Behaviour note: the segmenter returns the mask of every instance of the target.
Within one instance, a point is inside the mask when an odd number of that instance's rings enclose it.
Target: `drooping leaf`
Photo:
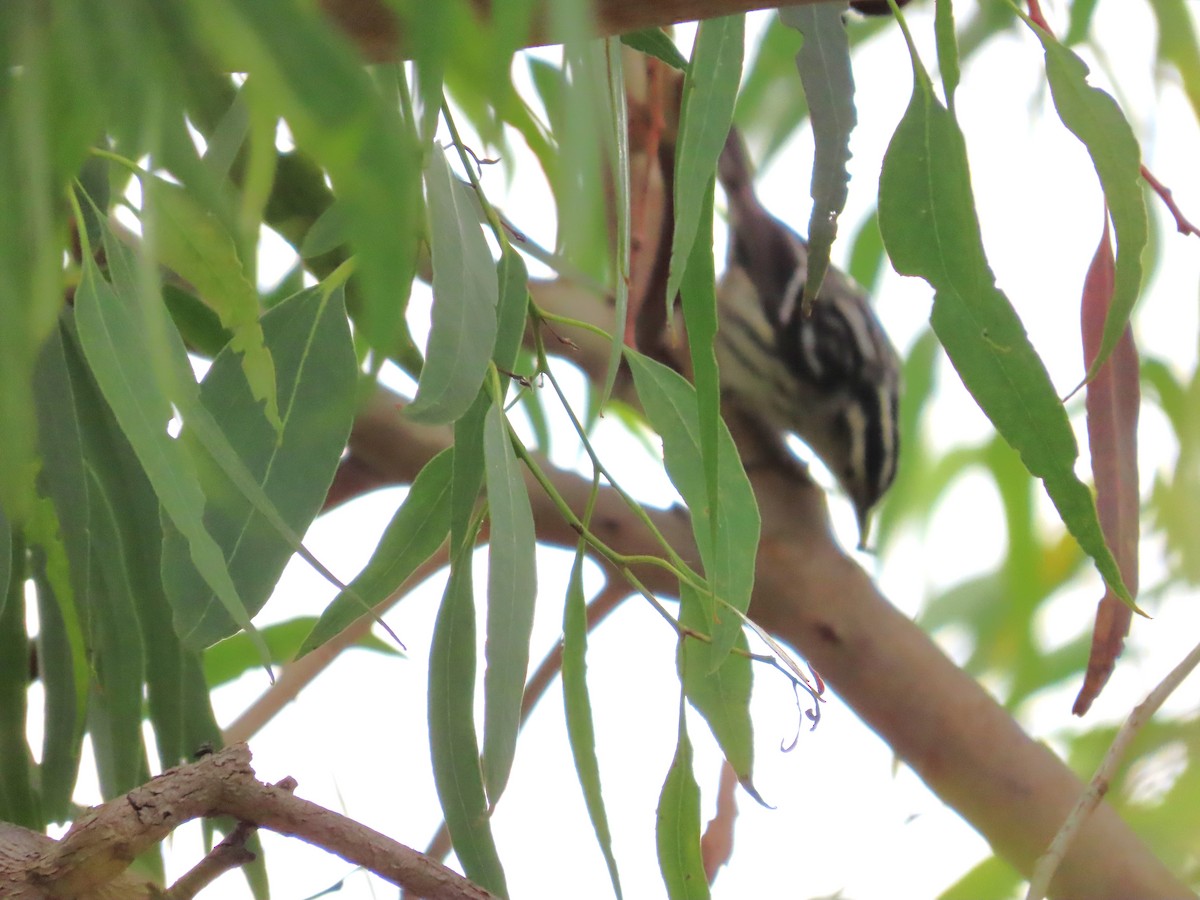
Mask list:
[[[697,235],[708,185],[715,176],[717,161],[729,133],[744,54],[744,15],[736,15],[701,21],[684,83],[675,161],[674,190],[675,223],[672,241],[666,297],[669,318]]]
[[[739,632],[735,647],[739,652],[727,653],[722,660],[713,661],[714,645],[698,639],[685,639],[681,641],[677,664],[687,698],[708,723],[727,760],[737,774],[738,780],[752,792],[753,738],[749,707],[752,679],[751,662],[747,655],[748,645],[744,633]],[[706,624],[698,613],[704,608],[694,588],[686,584],[681,584],[680,624],[706,635]],[[685,592],[692,595],[688,600],[681,597]]]
[[[494,404],[487,412],[484,429],[484,448],[488,507],[491,519],[489,558],[484,720],[483,775],[489,803],[495,805],[506,785],[514,757],[528,664],[536,591],[535,533],[532,512],[521,468],[513,450],[504,413]]]
[[[809,109],[815,143],[811,190],[813,205],[809,226],[807,271],[803,296],[806,309],[817,296],[829,265],[831,248],[837,233],[837,219],[844,208],[848,193],[849,174],[846,167],[850,156],[849,139],[856,122],[853,73],[851,69],[849,44],[843,20],[848,7],[844,3],[821,2],[779,8],[780,21],[804,34],[804,41],[796,57],[796,64]]]
[[[263,404],[267,420],[277,431],[281,431],[275,369],[269,349],[264,346],[257,290],[247,276],[232,236],[215,216],[203,209],[185,189],[158,178],[148,178],[143,182],[150,213],[144,216],[157,259],[185,279],[217,314],[223,327],[232,333],[231,347],[241,355],[241,366],[256,401]]]
[[[719,465],[720,389],[718,367],[715,346],[718,319],[715,268],[712,246],[713,213],[715,180],[710,179],[702,207],[697,233],[681,286],[681,299],[693,372],[697,409],[700,457],[706,491],[704,507],[709,510],[710,541],[717,557],[710,563],[720,569],[723,565],[720,556],[723,551],[717,533],[720,516],[720,469]]]
[[[653,57],[680,71],[686,70],[688,62],[667,33],[661,28],[648,28],[620,35],[621,42],[627,46]]]
[[[0,820],[41,831],[45,825],[36,790],[34,761],[26,740],[27,697],[30,678],[30,647],[26,629],[24,578],[18,577],[4,582],[5,599],[0,611],[0,758],[5,762],[0,768]],[[8,554],[24,557],[24,544],[18,540],[15,545],[10,542]],[[23,575],[23,565],[18,565],[17,572]]]
[[[452,561],[450,578],[435,623],[430,654],[428,701],[431,751],[435,784],[453,846],[468,878],[494,893],[507,897],[505,878],[491,831],[474,720],[474,704],[476,661],[476,629],[471,567],[474,529]]]
[[[163,536],[159,502],[134,453],[87,370],[77,341],[68,321],[63,344],[71,391],[62,395],[73,398],[84,455],[94,482],[92,493],[106,496],[108,505],[116,517],[125,559],[96,558],[96,566],[122,566],[129,584],[145,654],[146,711],[154,730],[161,765],[165,768],[176,764],[196,747],[184,747],[184,716],[182,706],[182,651],[173,626],[170,607],[162,586],[161,559]]]
[[[960,79],[960,62],[951,0],[937,0],[935,8],[935,29],[938,65],[941,75],[945,100],[948,108],[954,110],[955,95]]]
[[[714,547],[707,505],[707,488],[704,473],[694,465],[701,451],[694,389],[678,373],[632,350],[625,351],[648,421],[663,438],[663,453],[668,474],[687,504],[692,518],[692,525],[707,579],[715,595],[737,609],[746,611],[750,599],[761,523],[753,492],[728,429],[722,423],[718,434],[718,461],[719,519],[715,533],[721,545],[720,552]],[[742,624],[736,615],[706,599],[706,610],[713,647],[710,665],[719,665],[738,639]]]
[[[71,566],[55,508],[49,500],[39,497],[25,523],[24,534],[28,548],[31,573],[37,589],[39,618],[39,670],[46,687],[46,721],[41,769],[41,787],[45,814],[66,817],[78,769],[88,696],[90,662],[86,642],[90,623],[85,598],[76,597],[70,573]]]
[[[92,740],[102,794],[107,798],[117,796],[145,782],[148,772],[141,730],[143,711],[144,649],[126,563],[127,557],[121,541],[115,508],[120,498],[110,498],[95,473],[91,471],[89,484],[92,532],[95,553],[105,560],[90,598],[92,662],[95,679],[88,711],[88,729]]]
[[[207,529],[203,520],[205,501],[193,461],[166,432],[172,408],[157,379],[145,377],[143,367],[151,355],[132,297],[115,292],[90,263],[76,296],[75,314],[81,346],[96,381],[155,489],[166,515],[183,536],[193,564],[237,625],[252,631],[251,622],[219,547]]]
[[[236,634],[206,649],[202,655],[205,678],[210,689],[232,681],[243,674],[250,672],[261,665],[256,648],[245,634]],[[272,665],[282,665],[296,658],[303,641],[313,630],[319,619],[309,616],[302,616],[261,628],[260,633],[270,650]],[[350,646],[390,655],[400,654],[395,646],[367,632]]]
[[[670,900],[704,900],[710,896],[700,844],[700,792],[693,773],[693,750],[686,730],[685,719],[681,704],[676,752],[661,792],[657,812],[657,846],[660,869]]]
[[[317,286],[270,310],[262,319],[265,343],[275,359],[283,431],[276,433],[264,416],[230,347],[217,356],[201,387],[199,398],[216,428],[234,443],[237,455],[292,531],[303,532],[320,509],[348,436],[354,408],[356,368],[347,322],[340,303]],[[242,493],[191,432],[196,417],[186,423],[180,440],[193,441],[193,457],[201,462],[200,481],[208,498],[205,524],[222,551],[247,610],[254,615],[268,599],[294,548]],[[186,646],[198,650],[234,633],[238,626],[189,561],[183,535],[168,532],[164,546],[164,582],[173,606],[177,630]]]
[[[253,60],[253,89],[245,96],[253,119],[258,105],[267,116],[284,116],[298,145],[324,168],[345,211],[348,238],[356,253],[361,292],[355,320],[372,345],[385,356],[396,352],[405,340],[404,316],[416,263],[420,215],[420,149],[415,136],[415,123],[406,120],[379,92],[349,44],[314,7],[298,6],[291,0],[262,0],[253,4],[229,0],[184,3],[184,9],[201,41],[227,71],[244,71],[246,60]]]
[[[1138,546],[1140,534],[1140,497],[1137,458],[1137,428],[1140,400],[1138,354],[1129,325],[1111,355],[1088,384],[1086,399],[1088,435],[1099,520],[1106,540],[1115,557],[1127,588],[1136,600],[1138,589]],[[1130,626],[1132,613],[1109,588],[1099,602],[1086,678],[1072,709],[1075,714],[1083,716],[1110,677]],[[1111,303],[1114,284],[1114,264],[1107,217],[1100,242],[1085,279],[1082,303],[1082,327],[1085,363],[1090,363],[1100,351],[1104,325]]]
[[[1193,8],[1184,0],[1149,0],[1156,19],[1158,35],[1157,53],[1160,60],[1171,64],[1178,71],[1194,115],[1200,116],[1200,47],[1193,17]],[[1077,0],[1077,4],[1086,1]]]
[[[492,356],[496,338],[498,290],[497,271],[476,216],[465,193],[466,189],[451,173],[443,153],[439,149],[431,154],[425,177],[430,219],[434,301],[428,348],[415,399],[405,410],[416,422],[447,423],[457,420],[475,400]]]
[[[601,790],[599,767],[596,754],[595,733],[586,676],[587,633],[586,606],[582,581],[584,554],[582,544],[578,549],[569,578],[564,612],[562,666],[563,697],[568,736],[575,768],[593,830],[604,858],[615,895],[619,900],[623,897],[618,870],[612,848],[612,840]]]
[[[1022,15],[1041,43],[1045,52],[1046,72],[1057,112],[1064,125],[1084,143],[1099,177],[1111,218],[1117,244],[1112,302],[1105,323],[1102,342],[1088,369],[1088,378],[1092,378],[1107,359],[1125,331],[1140,290],[1143,272],[1141,258],[1148,241],[1148,216],[1142,191],[1140,149],[1132,128],[1114,99],[1108,93],[1087,84],[1089,69],[1078,56]]]
[[[302,656],[322,645],[398,589],[410,575],[438,549],[446,539],[450,524],[450,501],[454,451],[448,448],[430,460],[416,477],[406,498],[389,523],[371,559],[357,577],[330,604],[298,647],[296,657]]]
[[[936,289],[931,323],[966,387],[1006,441],[1018,451],[1028,470],[1042,481],[1067,527],[1095,562],[1101,574],[1127,603],[1133,603],[1101,532],[1093,498],[1073,470],[1078,451],[1068,418],[1045,369],[1008,298],[998,289],[986,259],[973,202],[964,139],[952,114],[936,100],[928,76],[910,43],[914,80],[913,96],[888,148],[880,181],[879,217],[881,232],[897,272],[925,277]]]

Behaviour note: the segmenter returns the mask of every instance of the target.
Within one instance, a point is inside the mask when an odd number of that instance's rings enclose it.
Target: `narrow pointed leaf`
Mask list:
[[[387,526],[371,559],[357,577],[329,605],[299,646],[296,657],[305,655],[325,643],[397,590],[418,567],[433,555],[446,539],[450,524],[451,479],[453,468],[453,449],[446,449],[431,459],[414,479],[407,496]]]
[[[304,291],[269,311],[263,318],[264,338],[276,361],[282,430],[276,433],[264,416],[230,347],[217,356],[200,389],[199,403],[207,410],[216,429],[235,443],[238,457],[292,532],[303,532],[320,509],[347,439],[353,415],[356,369],[347,321],[340,304],[318,287]],[[223,553],[247,610],[254,615],[267,600],[294,549],[261,514],[210,456],[206,447],[193,446],[194,457],[201,462],[200,477],[208,499],[204,522]],[[165,585],[175,611],[176,626],[185,645],[197,650],[235,632],[238,626],[189,560],[183,535],[168,533],[164,548]],[[186,422],[181,440],[189,440],[196,418]]]
[[[536,590],[535,532],[531,508],[521,468],[516,460],[503,411],[493,404],[485,418],[484,445],[488,506],[491,518],[488,590],[484,722],[483,773],[489,802],[495,806],[507,782],[515,752],[528,664]]]
[[[202,654],[205,676],[210,689],[225,684],[255,669],[260,665],[256,648],[246,635],[239,633],[208,648]],[[312,631],[318,620],[311,616],[303,616],[260,628],[260,634],[270,650],[272,665],[282,665],[296,658],[302,642]],[[393,645],[368,632],[348,646],[371,650],[388,655],[402,655]]]
[[[1105,538],[1117,561],[1125,583],[1136,600],[1138,588],[1138,546],[1140,534],[1139,481],[1137,462],[1137,429],[1140,400],[1138,354],[1129,325],[1113,352],[1086,387],[1087,426],[1098,513]],[[1083,716],[1110,677],[1130,627],[1132,612],[1108,588],[1099,603],[1085,680],[1073,706],[1073,713]],[[1104,325],[1112,298],[1114,283],[1114,263],[1107,218],[1102,237],[1085,280],[1082,305],[1082,326],[1085,362],[1090,363],[1100,351]]]
[[[435,784],[455,852],[468,878],[499,896],[507,896],[505,879],[491,831],[474,720],[476,657],[476,631],[472,576],[473,540],[467,540],[452,562],[450,578],[435,623],[431,649],[428,691],[430,742]]]
[[[1017,450],[1030,473],[1041,478],[1064,523],[1125,603],[1133,602],[1122,582],[1115,560],[1104,541],[1091,493],[1073,472],[1078,450],[1068,418],[1042,361],[1033,348],[1012,305],[998,288],[986,259],[974,206],[964,140],[953,115],[936,100],[927,74],[910,43],[914,74],[913,96],[889,146],[880,180],[879,216],[881,232],[894,265],[899,273],[923,276],[936,289],[931,323],[966,387],[1006,441]]]
[[[251,620],[232,580],[221,550],[207,529],[203,519],[205,500],[192,460],[166,432],[172,406],[154,378],[146,378],[143,367],[150,355],[132,300],[113,291],[94,267],[88,267],[76,296],[76,318],[81,345],[94,376],[155,489],[166,514],[185,540],[190,558],[203,579],[238,626],[252,631]]]
[[[719,554],[714,546],[707,505],[707,487],[704,473],[694,465],[701,452],[695,390],[678,373],[632,350],[625,351],[648,421],[663,438],[663,453],[668,474],[686,502],[691,513],[693,530],[709,582],[716,596],[738,610],[747,610],[750,599],[761,523],[753,492],[727,427],[721,422],[718,438],[719,510],[716,536],[721,545]],[[737,640],[742,625],[738,617],[718,603],[708,605],[706,612],[714,645],[711,665],[718,665]]]
[[[434,303],[429,341],[415,399],[405,412],[416,421],[447,424],[459,418],[476,398],[491,359],[496,339],[498,290],[497,271],[478,220],[462,185],[452,175],[443,152],[436,149],[430,156],[425,178],[430,220]]]
[[[0,768],[0,821],[11,822],[38,831],[45,827],[34,783],[35,767],[26,739],[27,698],[29,682],[29,644],[25,624],[25,602],[23,578],[5,583],[5,600],[0,612],[0,758],[5,762]],[[18,548],[23,554],[23,546],[18,543]]]
[[[687,70],[688,60],[682,55],[672,39],[662,28],[647,28],[621,35],[620,40],[625,45],[655,58],[680,71]]]
[[[94,550],[100,559],[99,582],[91,594],[91,623],[92,663],[95,679],[88,715],[88,728],[93,742],[102,795],[112,798],[145,782],[146,770],[145,749],[141,735],[143,711],[144,650],[126,562],[126,552],[121,542],[115,508],[120,499],[111,497],[93,471],[89,483]]]
[[[1047,77],[1057,112],[1064,125],[1083,142],[1098,174],[1112,220],[1117,246],[1112,299],[1098,352],[1089,364],[1088,379],[1094,377],[1124,333],[1141,287],[1143,272],[1141,257],[1149,238],[1148,219],[1140,173],[1141,164],[1140,149],[1132,128],[1114,99],[1107,93],[1088,84],[1089,68],[1075,53],[1023,16],[1044,48]]]
[[[706,188],[715,173],[718,158],[728,136],[741,73],[744,51],[744,15],[736,15],[701,21],[684,83],[674,175],[675,224],[672,242],[666,299],[668,318],[683,279],[684,271],[696,240]]]
[[[246,276],[243,262],[239,259],[233,237],[216,217],[203,209],[195,198],[184,189],[157,178],[145,180],[147,200],[154,210],[147,223],[153,225],[149,236],[159,261],[183,277],[218,315],[223,327],[232,333],[231,345],[240,356],[240,362],[255,399],[263,404],[267,420],[278,432],[282,429],[276,390],[275,367],[269,350],[263,343],[258,291]]]
[[[563,694],[567,732],[576,771],[594,833],[604,858],[615,895],[619,900],[623,897],[618,870],[612,848],[612,839],[602,795],[590,696],[586,680],[587,616],[582,580],[584,554],[582,544],[578,549],[569,578],[564,613],[562,667]]]
[[[717,308],[715,269],[712,247],[713,210],[715,183],[714,177],[708,184],[696,237],[681,286],[682,304],[692,365],[696,399],[700,454],[706,492],[704,506],[709,512],[708,518],[711,544],[716,555],[710,565],[720,570],[725,562],[720,559],[723,549],[717,534],[720,512],[719,436],[721,423],[719,374],[715,348],[718,315]]]
[[[681,705],[676,753],[661,792],[657,812],[657,846],[660,869],[670,900],[704,900],[710,896],[701,849],[700,792],[693,773],[693,751],[686,731],[683,710]]]
[[[744,634],[740,632],[735,647],[739,652],[728,653],[714,665],[714,645],[695,639],[686,639],[681,642],[677,663],[687,699],[704,717],[740,782],[752,790],[753,736],[749,707],[752,679],[751,662],[746,653],[749,647]],[[693,594],[691,601],[681,601],[680,624],[706,634],[705,624],[696,613],[703,608],[694,588],[681,583],[680,592]]]
[[[846,203],[849,179],[847,164],[850,157],[849,139],[856,122],[853,75],[851,68],[849,43],[844,24],[847,4],[840,2],[822,2],[780,8],[780,21],[804,34],[804,42],[795,59],[807,102],[815,141],[815,149],[811,185],[813,207],[809,223],[807,272],[803,296],[806,307],[816,298],[829,266],[831,249],[837,233],[837,220]]]

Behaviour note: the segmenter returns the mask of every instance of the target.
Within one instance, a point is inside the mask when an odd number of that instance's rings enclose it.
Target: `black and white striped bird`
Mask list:
[[[900,365],[899,357],[871,308],[865,291],[849,277],[831,266],[809,314],[803,311],[802,296],[807,273],[808,244],[764,208],[755,195],[749,164],[739,135],[732,131],[721,156],[718,175],[729,201],[730,245],[727,270],[719,287],[719,326],[717,352],[723,385],[742,412],[773,433],[794,432],[810,447],[834,475],[856,508],[861,541],[865,541],[870,513],[895,478],[899,443],[897,424]]]

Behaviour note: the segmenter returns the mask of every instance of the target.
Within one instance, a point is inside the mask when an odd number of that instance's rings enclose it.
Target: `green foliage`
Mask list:
[[[69,818],[85,746],[90,746],[104,796],[116,796],[220,737],[210,691],[258,666],[284,664],[325,644],[445,552],[451,571],[430,641],[428,712],[436,789],[458,859],[470,877],[503,896],[507,880],[490,819],[515,763],[537,588],[536,533],[526,478],[537,480],[581,537],[564,598],[539,596],[538,607],[563,602],[563,690],[571,756],[613,889],[621,897],[617,850],[601,791],[601,744],[588,690],[584,558],[604,559],[624,578],[631,563],[596,537],[590,515],[559,497],[507,417],[519,401],[546,451],[553,392],[507,391],[514,374],[553,381],[545,335],[577,330],[531,302],[525,256],[554,264],[571,284],[593,284],[613,296],[620,335],[636,243],[635,186],[627,176],[624,66],[640,52],[686,73],[674,173],[674,228],[663,305],[681,295],[693,381],[615,341],[606,384],[589,385],[590,409],[569,418],[584,443],[599,414],[661,436],[665,470],[687,505],[703,571],[693,571],[667,546],[658,562],[679,579],[679,686],[746,787],[753,790],[752,659],[740,614],[748,610],[761,525],[753,493],[720,410],[713,244],[716,162],[733,119],[765,165],[813,115],[817,149],[808,296],[815,295],[846,195],[851,125],[869,108],[852,86],[875,80],[865,42],[899,35],[889,19],[843,18],[837,3],[785,12],[783,23],[804,17],[804,39],[773,16],[747,57],[743,16],[703,22],[689,58],[657,27],[595,44],[583,3],[549,3],[552,34],[568,39],[561,55],[517,57],[539,4],[499,3],[485,22],[468,2],[392,3],[414,61],[367,67],[312,5],[289,0],[138,0],[125,4],[17,0],[0,10],[0,618],[0,819],[38,828]],[[1006,31],[1043,51],[1046,83],[1063,124],[1086,145],[1117,234],[1117,288],[1105,348],[1124,330],[1151,269],[1137,132],[1111,94],[1090,86],[1082,59],[1098,23],[1095,0],[1074,0],[1062,42],[1035,26],[1027,33],[1009,4],[985,4],[956,19],[949,0],[937,0],[932,23],[943,99],[913,50],[914,92],[885,157],[877,205],[854,239],[850,270],[867,287],[890,284],[884,261],[933,285],[932,327],[907,349],[900,472],[878,521],[881,557],[928,529],[941,503],[967,475],[983,474],[999,500],[1005,549],[999,563],[932,592],[918,618],[927,631],[965,634],[964,669],[1002,684],[1002,700],[1018,715],[1047,690],[1077,681],[1087,661],[1083,631],[1046,648],[1038,627],[1049,606],[1084,579],[1089,557],[1113,586],[1121,585],[1081,475],[1071,415],[987,261],[959,114],[974,58]],[[452,429],[454,446],[426,462],[362,570],[321,613],[254,628],[294,553],[337,582],[301,543],[337,474],[360,403],[387,360],[419,381],[406,418]],[[1179,448],[1146,500],[1146,530],[1165,547],[1159,594],[1200,582],[1200,374],[1150,347],[1142,379]],[[1175,870],[1196,879],[1197,723],[1189,719],[1154,722],[1132,751],[1139,766],[1164,748],[1183,748],[1182,770],[1153,803],[1119,787],[1109,797]],[[542,252],[502,227],[451,114],[510,166],[520,139],[541,169],[556,203],[558,246]],[[657,848],[669,897],[707,897],[700,847],[700,794],[682,701],[675,754],[659,800]],[[943,350],[999,434],[951,448],[927,429]],[[1193,12],[1182,0],[1152,0],[1158,59],[1200,111],[1200,63]],[[1007,864],[986,860],[944,896],[1000,896],[1017,882]],[[433,278],[432,332],[423,354],[414,346],[405,316],[416,275]],[[260,285],[258,251],[266,228],[296,251],[281,286]],[[1103,725],[1062,736],[1073,766],[1087,774],[1113,737]],[[485,532],[491,549],[486,592],[473,584],[472,553]],[[1040,518],[1034,476],[1043,480],[1063,523]],[[642,410],[607,397],[610,386],[631,380]],[[391,644],[369,634],[355,645],[394,654]],[[616,481],[595,456],[593,485]],[[43,724],[42,747],[29,746],[29,721]],[[486,610],[486,641],[477,636],[478,607]]]

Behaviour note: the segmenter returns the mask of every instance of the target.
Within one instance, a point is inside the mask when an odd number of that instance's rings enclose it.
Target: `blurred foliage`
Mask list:
[[[610,245],[615,166],[623,147],[603,125],[623,120],[610,59],[589,42],[583,3],[549,4],[562,51],[521,52],[535,3],[499,3],[485,24],[466,2],[391,2],[413,60],[365,67],[315,7],[292,0],[50,0],[12,0],[0,8],[0,474],[0,818],[38,828],[67,819],[87,733],[107,797],[143,780],[152,767],[141,725],[149,720],[162,768],[221,738],[208,694],[245,670],[313,649],[370,602],[387,595],[450,534],[453,570],[434,639],[440,717],[433,752],[460,859],[477,880],[501,890],[505,882],[485,814],[507,781],[529,640],[519,571],[534,549],[519,465],[529,460],[507,421],[504,373],[547,371],[544,346],[518,347],[527,301],[519,241],[500,225],[461,142],[446,137],[456,115],[479,141],[476,155],[535,160],[556,203],[558,236],[550,261],[574,279],[614,285],[621,261]],[[947,366],[939,341],[926,329],[907,350],[901,418],[904,447],[897,479],[876,521],[875,546],[883,562],[929,533],[945,501],[968,474],[982,474],[998,496],[1005,546],[1000,564],[927,596],[918,620],[927,630],[966,637],[965,669],[1001,689],[1000,700],[1019,716],[1047,690],[1079,683],[1088,658],[1087,622],[1050,648],[1039,635],[1040,617],[1091,573],[1085,556],[1061,524],[1040,514],[1040,487],[1001,437],[950,447],[928,425]],[[330,485],[357,404],[386,358],[420,381],[427,418],[455,424],[456,450],[432,461],[387,531],[385,549],[318,622],[305,618],[227,638],[263,605]],[[1162,411],[1179,452],[1145,477],[1143,546],[1163,557],[1150,602],[1200,583],[1200,370],[1148,347],[1142,369],[1146,400]],[[1140,736],[1111,801],[1177,873],[1200,884],[1198,719],[1155,720]],[[792,85],[800,36],[771,17],[748,51],[732,115],[764,167],[807,125],[807,105]],[[475,651],[468,548],[481,523],[474,504],[483,489],[505,535],[488,588],[488,671],[482,741],[473,727]],[[700,544],[723,515],[756,522],[741,496],[723,497],[707,447],[728,439],[702,417],[700,443],[669,451],[672,474],[691,499]],[[1174,78],[1200,111],[1200,63],[1193,12],[1183,0],[1150,0],[1158,31],[1156,78]],[[692,702],[728,723],[718,739],[749,778],[744,692],[714,699],[709,676],[737,656],[719,657],[680,675]],[[711,596],[748,594],[747,546],[733,562],[709,557],[710,580],[678,563],[688,621],[712,624]],[[1021,25],[1010,5],[973,5],[956,27],[961,69]],[[873,212],[849,239],[852,275],[870,288],[884,280],[887,237]],[[432,267],[436,301],[430,366],[408,332],[406,313],[412,280]],[[1115,729],[1085,723],[1056,735],[1083,776],[1096,767]],[[990,859],[966,874],[944,897],[1005,896],[1018,882],[1008,865]],[[850,16],[846,26],[860,87],[872,80],[870,45],[896,29],[891,19]],[[259,278],[259,238],[267,228],[296,251],[281,284],[264,289]],[[642,405],[691,403],[691,388],[641,363]],[[695,828],[690,769],[673,769],[664,794],[689,821],[670,820],[673,839]],[[1089,50],[1096,0],[1073,0],[1063,32],[1063,44]],[[685,66],[688,51],[654,29],[626,38],[629,46]],[[520,394],[542,451],[550,445],[548,390]],[[574,723],[575,760],[594,757],[590,722]],[[603,808],[588,774],[589,814],[607,856]],[[45,742],[35,755],[25,736],[29,716],[45,720]],[[44,707],[28,710],[31,641]],[[212,380],[199,387],[185,356],[213,361]],[[636,412],[614,400],[612,417],[645,432]],[[570,664],[582,673],[584,644],[575,619]],[[683,424],[658,423],[669,443],[692,437]],[[596,422],[598,392],[591,386],[581,435]],[[929,4],[912,3],[908,15],[930,32]],[[700,198],[712,174],[706,168],[683,187]],[[682,720],[677,766],[690,766],[690,744]],[[25,604],[35,605],[40,628],[27,634]],[[166,438],[174,413],[184,420],[179,440]],[[859,119],[870,114],[869,91],[859,92]],[[701,245],[687,265],[712,265]],[[715,396],[704,387],[698,403],[715,409]],[[1162,238],[1144,263],[1160,263]]]

